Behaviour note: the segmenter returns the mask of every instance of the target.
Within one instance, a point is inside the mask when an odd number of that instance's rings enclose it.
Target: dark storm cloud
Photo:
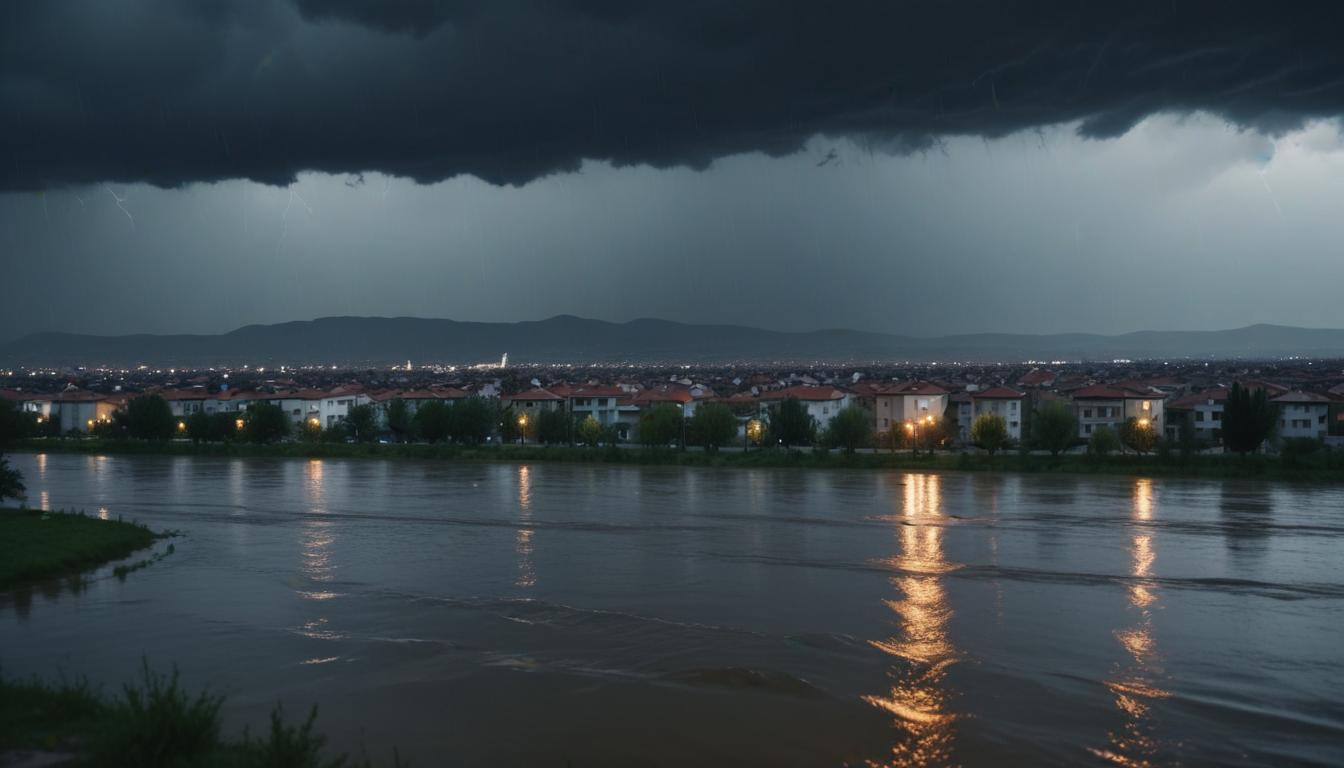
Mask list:
[[[0,12],[0,149],[0,188],[22,189],[106,181],[145,181],[161,186],[233,178],[287,184],[302,170],[341,172],[379,171],[429,182],[465,173],[496,183],[521,183],[549,173],[577,169],[584,158],[631,164],[701,166],[739,151],[790,154],[814,135],[843,136],[881,150],[925,147],[945,135],[1000,136],[1036,126],[1079,120],[1085,136],[1114,137],[1153,112],[1207,110],[1243,125],[1279,129],[1344,112],[1344,47],[1338,44],[1344,4],[1333,2],[1066,2],[782,3],[765,1],[640,3],[411,0],[384,2],[300,0],[293,6],[256,0],[4,3]]]

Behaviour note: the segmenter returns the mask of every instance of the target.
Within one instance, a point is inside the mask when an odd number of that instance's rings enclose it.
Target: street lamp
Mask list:
[[[519,415],[517,422],[519,427],[520,435],[520,444],[525,445],[525,436],[527,421],[527,414],[524,413]]]
[[[764,432],[764,423],[759,419],[753,419],[748,420],[744,433],[745,437],[752,443],[759,445],[762,440]],[[744,445],[744,451],[748,448]]]
[[[912,452],[912,457],[917,456],[917,433],[918,431],[916,422],[912,420],[908,420],[905,424],[906,431],[909,436]]]

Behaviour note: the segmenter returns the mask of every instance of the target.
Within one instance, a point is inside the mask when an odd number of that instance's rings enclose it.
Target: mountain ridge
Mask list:
[[[497,360],[506,351],[515,363],[563,364],[620,363],[707,363],[742,362],[792,364],[860,362],[1019,362],[1030,360],[1108,361],[1115,359],[1213,359],[1303,357],[1344,357],[1344,330],[1263,324],[1213,331],[1137,331],[1113,335],[1085,333],[1023,334],[993,332],[925,337],[834,328],[802,332],[777,331],[736,324],[696,324],[646,317],[620,323],[568,315],[508,323],[410,317],[371,317],[346,315],[268,324],[249,324],[222,334],[149,334],[103,335],[39,331],[0,345],[0,362],[15,366],[209,366],[289,364],[382,365],[410,360],[449,364],[470,364]]]

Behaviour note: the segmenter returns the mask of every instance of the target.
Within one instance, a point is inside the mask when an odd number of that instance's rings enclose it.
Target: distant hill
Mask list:
[[[1344,330],[1261,325],[1223,331],[1145,331],[1112,336],[1089,334],[969,334],[925,338],[837,329],[794,334],[733,325],[696,325],[653,319],[616,323],[563,315],[539,321],[487,323],[422,318],[340,317],[245,327],[221,335],[149,335],[101,336],[61,333],[35,333],[0,346],[0,362],[7,365],[182,366],[297,364],[382,365],[410,360],[420,363],[470,364],[498,360],[506,351],[514,363],[709,363],[736,361],[771,363],[909,361],[913,362],[1058,360],[1275,358],[1289,356],[1344,357]]]

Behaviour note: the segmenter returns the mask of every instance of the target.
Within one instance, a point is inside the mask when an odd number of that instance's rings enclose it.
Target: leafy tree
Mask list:
[[[797,398],[789,397],[783,401],[770,413],[769,426],[771,436],[774,441],[788,447],[809,444],[814,440],[816,429],[815,421]]]
[[[1189,459],[1198,449],[1198,443],[1192,413],[1186,412],[1179,417],[1177,438],[1181,459]]]
[[[270,403],[258,401],[252,404],[245,414],[243,436],[247,441],[255,443],[272,443],[280,440],[288,435],[291,425],[290,419],[281,407]]]
[[[1088,453],[1093,456],[1100,457],[1105,457],[1120,448],[1120,442],[1115,432],[1105,425],[1099,425],[1093,432],[1088,443]]]
[[[1238,383],[1234,383],[1225,402],[1222,426],[1224,445],[1229,450],[1243,455],[1256,450],[1273,435],[1276,416],[1263,388],[1252,393]]]
[[[307,419],[299,428],[299,439],[307,443],[312,443],[321,442],[323,435],[323,430],[320,423],[317,419]]]
[[[1005,419],[996,413],[986,412],[976,417],[972,424],[970,435],[973,443],[989,452],[991,456],[1008,445],[1009,437]]]
[[[832,420],[828,429],[828,443],[833,447],[843,448],[845,455],[852,455],[857,448],[867,446],[871,440],[873,419],[870,413],[860,406],[855,405],[842,408]]]
[[[38,432],[36,420],[37,414],[23,411],[14,401],[0,399],[0,445],[5,445],[13,441],[26,438]]]
[[[1157,437],[1156,431],[1150,422],[1141,421],[1131,416],[1121,427],[1120,436],[1122,443],[1126,446],[1140,454],[1146,454],[1152,451],[1156,443]]]
[[[578,425],[578,439],[584,444],[590,447],[594,447],[601,441],[604,436],[604,430],[599,421],[590,414]]]
[[[1037,447],[1048,450],[1053,457],[1068,449],[1073,443],[1077,434],[1077,422],[1072,412],[1064,403],[1057,401],[1049,401],[1038,407],[1033,415],[1031,431],[1033,441]]]
[[[675,441],[679,441],[683,430],[683,416],[680,407],[665,403],[653,406],[641,414],[639,422],[639,439],[643,445],[651,447],[665,447]]]
[[[450,438],[452,434],[452,416],[451,407],[438,400],[421,403],[414,416],[415,431],[424,439],[432,443],[442,442]]]
[[[558,444],[567,442],[569,438],[569,420],[562,409],[548,409],[540,412],[536,418],[537,425],[536,432],[537,441],[546,444]]]
[[[394,398],[386,405],[386,417],[388,428],[397,441],[402,442],[410,440],[414,435],[415,425],[412,411],[407,402],[400,398]]]
[[[472,396],[461,401],[451,407],[451,417],[452,435],[457,441],[471,445],[481,444],[493,433],[496,421],[496,409],[482,397]]]
[[[171,439],[176,427],[176,422],[169,404],[164,398],[156,394],[148,394],[135,397],[127,403],[122,421],[127,435],[133,439],[159,441]]]
[[[0,504],[6,498],[21,500],[25,498],[26,488],[23,482],[21,473],[17,470],[10,467],[6,458],[0,453]]]
[[[715,402],[707,402],[699,405],[689,421],[687,428],[693,442],[703,446],[707,451],[714,452],[720,447],[735,442],[738,429],[738,419],[726,404]]]
[[[378,430],[378,418],[373,406],[365,404],[352,406],[348,409],[345,421],[345,427],[348,435],[357,442],[372,442],[376,439]]]
[[[212,427],[210,415],[203,411],[195,411],[186,420],[188,438],[194,443],[200,443],[212,440]]]

